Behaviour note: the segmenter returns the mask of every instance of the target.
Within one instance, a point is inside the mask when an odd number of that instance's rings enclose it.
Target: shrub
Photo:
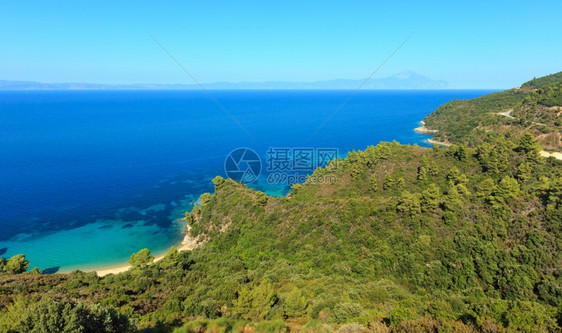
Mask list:
[[[145,248],[136,253],[132,254],[129,260],[129,263],[134,267],[140,267],[145,266],[152,262],[154,258],[149,250]]]
[[[337,303],[333,310],[332,315],[334,319],[337,323],[344,323],[349,320],[356,317],[360,316],[362,312],[362,308],[360,304],[348,302],[342,303]]]

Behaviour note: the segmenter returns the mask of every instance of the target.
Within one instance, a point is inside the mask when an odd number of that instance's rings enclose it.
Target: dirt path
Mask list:
[[[562,153],[558,152],[549,152],[542,150],[544,151],[540,151],[541,156],[546,157],[553,157],[557,159],[562,160]],[[509,118],[516,119],[515,117],[511,116],[511,111],[512,113],[513,109],[510,109],[510,110],[503,112],[498,113],[498,115],[501,115]],[[532,124],[539,125],[545,125],[541,123],[532,122]]]
[[[542,150],[544,151],[540,151],[540,155],[546,158],[551,157],[553,157],[559,160],[562,160],[562,153],[558,152],[549,152]]]
[[[511,116],[511,112],[513,112],[513,109],[510,109],[510,110],[503,112],[498,113],[498,115],[500,115],[510,118],[515,119],[515,117]]]

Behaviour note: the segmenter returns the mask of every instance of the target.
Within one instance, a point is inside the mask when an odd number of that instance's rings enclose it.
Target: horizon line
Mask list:
[[[0,79],[0,90],[5,91],[57,90],[61,91],[68,90],[103,90],[107,91],[112,90],[200,90],[195,84],[184,83],[106,83],[73,81],[53,82],[48,82],[25,80],[8,80]],[[352,87],[247,87],[234,87],[237,85],[283,84],[290,85],[304,85],[323,84],[340,81],[347,82],[359,81],[362,79],[331,79],[327,80],[307,81],[285,81],[281,80],[259,81],[215,81],[202,83],[202,85],[233,85],[233,87],[206,87],[206,89],[213,90],[352,90]],[[512,89],[518,87],[461,87],[449,86],[447,82],[443,80],[436,80],[428,79],[434,83],[441,83],[447,85],[443,87],[388,87],[364,87],[360,90],[503,90]],[[45,85],[44,87],[39,86],[31,87],[17,87],[16,84]],[[12,84],[12,86],[2,86],[2,83],[7,84]],[[85,87],[71,87],[74,85],[82,85]],[[55,87],[68,85],[69,87]],[[390,77],[385,77],[379,79],[386,79]]]

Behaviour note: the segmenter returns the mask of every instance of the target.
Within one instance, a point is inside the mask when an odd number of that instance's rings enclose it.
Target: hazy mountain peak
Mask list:
[[[405,70],[398,73],[394,74],[389,77],[394,78],[395,78],[403,80],[409,79],[413,77],[422,77],[422,76],[412,71],[408,70]]]
[[[190,89],[200,89],[199,85],[193,84],[106,84],[84,83],[45,83],[29,81],[16,81],[0,80],[0,90],[167,90]],[[364,78],[360,79],[339,79],[309,82],[272,81],[258,82],[220,82],[204,83],[203,86],[209,89],[355,89],[363,83]],[[373,78],[364,84],[362,89],[443,89],[448,87],[448,82],[441,80],[434,80],[421,75],[412,71],[403,71],[384,78]]]

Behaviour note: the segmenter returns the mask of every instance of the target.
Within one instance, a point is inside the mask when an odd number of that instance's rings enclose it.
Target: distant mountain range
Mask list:
[[[193,84],[106,84],[84,83],[45,83],[29,81],[16,81],[0,80],[0,90],[170,90],[193,89],[200,89],[199,85]],[[202,85],[207,89],[212,89],[216,90],[223,89],[300,89],[356,89],[365,80],[339,79],[322,81],[309,82],[270,81],[262,82],[223,82],[203,83]],[[434,80],[410,71],[405,71],[385,78],[373,79],[369,80],[361,89],[442,89],[449,88],[448,82],[441,80]]]

